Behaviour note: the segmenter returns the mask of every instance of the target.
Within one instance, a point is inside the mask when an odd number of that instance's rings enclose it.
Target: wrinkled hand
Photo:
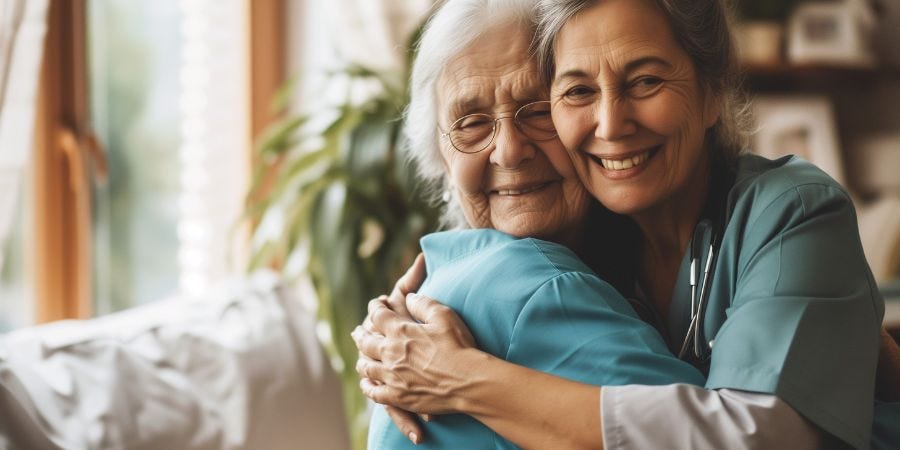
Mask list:
[[[426,271],[424,255],[420,253],[405,274],[395,284],[390,296],[382,296],[369,302],[369,311],[373,310],[377,303],[383,304],[399,315],[410,320],[414,320],[409,314],[405,305],[405,299],[408,294],[417,291],[426,277]],[[391,405],[383,405],[387,413],[398,428],[415,444],[420,443],[423,435],[422,429],[416,420],[414,414]],[[363,323],[365,329],[373,329],[371,318],[368,314]],[[431,419],[430,415],[421,415],[422,419],[427,421]],[[366,378],[364,374],[359,373],[361,380]]]
[[[455,412],[452,393],[466,383],[465,372],[458,357],[461,351],[475,346],[474,340],[465,325],[451,309],[422,295],[410,294],[407,298],[406,306],[410,314],[421,323],[405,318],[393,311],[381,302],[373,302],[369,315],[372,329],[358,327],[352,334],[361,353],[356,369],[362,378],[360,385],[365,395],[379,403],[393,405],[409,411],[432,414]]]
[[[455,365],[458,350],[474,347],[474,340],[465,325],[453,311],[433,300],[420,296],[407,296],[420,286],[425,277],[424,259],[420,256],[406,274],[398,281],[390,297],[382,296],[369,302],[369,313],[363,324],[352,333],[361,354],[356,367],[361,379],[360,386],[364,394],[376,402],[386,405],[386,410],[398,427],[414,442],[419,443],[423,431],[409,410],[424,413],[453,412],[451,393],[455,387],[466,381],[457,375],[461,372]]]

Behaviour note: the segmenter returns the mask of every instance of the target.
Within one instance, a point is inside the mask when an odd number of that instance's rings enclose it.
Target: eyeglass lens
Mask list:
[[[464,153],[476,153],[488,147],[496,135],[499,120],[504,117],[496,118],[487,114],[470,114],[459,119],[451,126],[449,137],[452,145],[458,150]],[[526,136],[534,140],[542,141],[554,138],[557,134],[550,115],[550,101],[541,101],[528,104],[517,110],[513,118],[518,129]]]

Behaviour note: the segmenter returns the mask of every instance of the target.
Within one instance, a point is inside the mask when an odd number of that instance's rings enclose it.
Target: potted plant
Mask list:
[[[364,318],[368,300],[391,290],[393,283],[413,260],[418,251],[418,238],[438,227],[438,212],[417,192],[414,171],[398,153],[402,142],[401,115],[407,103],[407,73],[382,73],[356,64],[332,75],[349,81],[346,101],[336,106],[325,124],[317,127],[309,125],[327,112],[314,117],[308,114],[289,115],[278,122],[260,139],[255,156],[256,170],[247,199],[246,217],[258,225],[253,235],[250,269],[268,267],[282,270],[289,277],[304,274],[310,278],[318,296],[320,319],[329,325],[331,339],[326,344],[344,385],[344,401],[355,448],[364,448],[367,428],[366,400],[359,391],[355,365],[358,352],[349,334]],[[374,89],[363,99],[354,99],[350,90],[361,83]],[[277,103],[284,108],[286,95],[282,92]]]

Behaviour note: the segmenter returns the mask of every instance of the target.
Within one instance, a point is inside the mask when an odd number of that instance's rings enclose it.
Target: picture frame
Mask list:
[[[791,154],[797,155],[819,167],[843,186],[847,186],[843,160],[840,148],[833,105],[828,97],[814,95],[810,96],[758,96],[753,103],[753,112],[757,127],[752,139],[751,148],[753,152],[772,159]]]
[[[871,40],[876,24],[876,18],[869,4],[863,0],[839,0],[828,2],[806,2],[799,5],[791,16],[788,23],[787,38],[787,55],[790,63],[796,65],[813,65],[817,64],[865,68],[875,67],[876,63]]]

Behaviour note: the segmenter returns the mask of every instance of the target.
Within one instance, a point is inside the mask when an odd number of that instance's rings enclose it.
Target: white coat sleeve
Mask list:
[[[712,390],[685,384],[675,384],[663,386],[605,386],[601,392],[601,412],[604,449],[640,449],[657,448],[680,449],[751,449],[774,448],[809,449],[822,448],[831,438],[804,418],[785,402],[772,395],[726,389]]]

